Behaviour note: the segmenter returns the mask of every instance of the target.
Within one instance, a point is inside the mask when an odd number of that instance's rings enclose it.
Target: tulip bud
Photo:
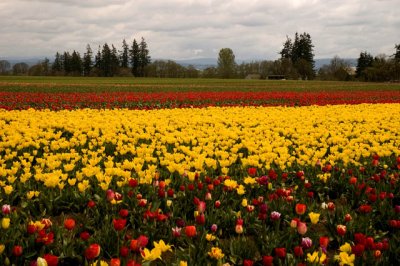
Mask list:
[[[216,224],[213,224],[211,227],[211,231],[215,233],[217,231],[218,227]]]
[[[307,227],[306,223],[302,222],[298,222],[297,225],[297,230],[299,234],[304,235],[307,231]]]
[[[22,255],[23,251],[23,250],[22,246],[16,245],[15,245],[12,250],[12,254],[16,257],[18,257]]]
[[[346,214],[345,217],[345,222],[350,222],[352,220],[352,216],[350,214]]]
[[[271,220],[275,221],[280,219],[281,213],[274,211],[273,211],[270,216]]]
[[[2,217],[1,224],[2,228],[4,229],[8,229],[10,225],[10,218],[4,217],[3,219]]]
[[[11,206],[7,204],[4,204],[2,207],[2,213],[6,215],[11,213]]]
[[[111,200],[115,199],[115,194],[113,190],[109,189],[106,191],[106,197],[108,201],[113,201]]]
[[[303,248],[307,249],[312,247],[312,240],[308,237],[304,237],[306,238],[302,238],[301,245]]]
[[[243,226],[239,224],[238,223],[235,227],[235,232],[238,234],[242,234],[243,232]]]
[[[347,229],[345,225],[337,225],[337,232],[340,236],[344,236],[346,233]]]

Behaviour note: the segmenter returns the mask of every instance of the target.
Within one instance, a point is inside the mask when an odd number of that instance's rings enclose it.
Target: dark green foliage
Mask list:
[[[218,65],[218,69],[217,67],[219,77],[222,78],[232,78],[236,77],[236,67],[235,56],[233,52],[230,48],[224,48],[219,51]]]
[[[284,47],[280,52],[281,56],[281,60],[287,61],[289,60],[299,76],[304,80],[307,79],[314,79],[315,76],[314,65],[315,64],[313,50],[314,44],[313,46],[310,34],[305,32],[299,35],[296,31],[295,36],[293,43],[289,36],[283,45]],[[285,72],[289,72],[287,66]]]
[[[363,78],[365,75],[364,71],[369,67],[371,67],[373,62],[373,58],[372,55],[365,51],[363,52],[361,52],[359,57],[357,61],[356,76],[358,78]]]

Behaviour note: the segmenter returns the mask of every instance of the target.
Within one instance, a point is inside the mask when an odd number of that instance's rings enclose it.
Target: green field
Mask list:
[[[33,91],[40,92],[93,92],[116,91],[139,91],[143,92],[178,91],[311,91],[370,90],[389,90],[400,91],[400,83],[377,83],[355,82],[323,81],[264,80],[224,79],[171,79],[149,78],[125,78],[115,77],[111,78],[95,77],[48,77],[0,76],[0,91],[25,92]]]

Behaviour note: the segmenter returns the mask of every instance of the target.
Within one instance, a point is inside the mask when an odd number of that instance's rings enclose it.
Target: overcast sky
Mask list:
[[[174,59],[205,58],[217,58],[220,49],[227,47],[232,49],[237,59],[277,59],[287,35],[292,38],[296,32],[306,32],[311,35],[316,58],[329,58],[335,55],[344,58],[357,58],[364,49],[374,55],[384,53],[388,55],[394,53],[394,45],[400,42],[400,0],[210,0],[28,0],[0,0],[0,58],[11,57],[53,56],[57,52],[71,51],[76,50],[83,54],[88,43],[96,53],[98,45],[113,44],[120,50],[122,40],[126,39],[130,45],[135,37],[138,41],[143,36],[148,44],[152,58]]]

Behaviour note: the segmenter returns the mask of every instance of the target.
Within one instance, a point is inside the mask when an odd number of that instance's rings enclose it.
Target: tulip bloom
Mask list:
[[[303,215],[305,213],[306,209],[306,205],[305,204],[301,204],[299,203],[295,205],[295,210],[298,215]]]
[[[271,220],[275,221],[280,219],[281,213],[274,211],[270,214],[270,216]]]
[[[312,224],[317,224],[319,220],[320,214],[318,213],[311,212],[309,213],[309,217],[310,219]]]
[[[71,218],[69,218],[65,220],[64,222],[64,226],[67,230],[71,230],[70,231],[74,229],[76,224],[75,220]]]
[[[283,259],[286,257],[286,248],[275,248],[274,251],[275,249],[275,254],[278,258]]]
[[[2,213],[6,215],[6,214],[10,214],[11,212],[11,206],[7,204],[4,204],[2,207]]]
[[[212,246],[211,251],[208,252],[208,255],[212,258],[219,260],[223,258],[225,256],[221,249],[217,247],[213,247]]]
[[[346,233],[347,229],[345,225],[337,225],[337,232],[340,236],[344,236]]]
[[[10,225],[10,218],[4,217],[6,218],[2,218],[1,223],[1,225],[3,229],[8,229]]]
[[[191,238],[196,236],[197,234],[196,227],[192,225],[187,226],[185,228],[185,232],[186,236],[190,237]]]
[[[12,250],[12,252],[13,256],[18,257],[22,255],[23,251],[23,247],[18,245],[15,245]]]
[[[58,264],[58,257],[54,255],[50,254],[45,254],[43,257],[43,258],[46,262],[48,266],[57,266]]]
[[[264,255],[266,256],[262,256],[262,260],[263,266],[273,266],[273,258],[272,256],[268,256]]]
[[[113,224],[114,228],[116,231],[120,231],[124,229],[127,221],[126,219],[113,219]]]
[[[86,259],[91,260],[92,260],[99,256],[100,254],[101,249],[100,245],[96,244],[91,244],[85,251],[85,255]]]
[[[326,250],[328,246],[329,242],[329,238],[326,236],[321,236],[319,240],[320,246],[321,248]]]
[[[301,248],[302,247],[306,249],[311,248],[313,243],[312,244],[312,240],[308,237],[304,237],[306,238],[302,238],[301,244]]]
[[[302,248],[301,246],[298,246],[294,247],[294,253],[296,257],[302,257],[304,253]]]
[[[298,222],[297,225],[297,230],[299,234],[304,235],[307,231],[307,224],[302,222]]]

